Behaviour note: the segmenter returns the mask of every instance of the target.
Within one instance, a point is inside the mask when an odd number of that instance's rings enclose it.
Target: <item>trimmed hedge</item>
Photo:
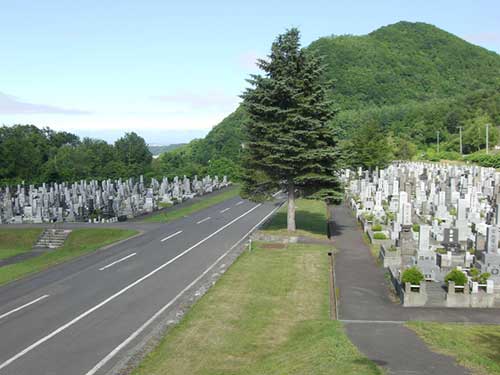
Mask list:
[[[376,240],[386,240],[387,238],[387,236],[383,233],[379,232],[375,232],[377,233],[374,233],[373,238]]]
[[[424,279],[424,276],[422,272],[415,266],[414,266],[407,269],[403,272],[401,281],[404,283],[408,282],[412,284],[413,285],[419,285],[421,281],[425,280]]]

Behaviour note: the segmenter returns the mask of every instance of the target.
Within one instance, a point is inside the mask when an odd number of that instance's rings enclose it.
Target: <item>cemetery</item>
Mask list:
[[[88,181],[84,180],[72,183],[45,183],[39,186],[21,184],[16,187],[5,187],[0,190],[0,223],[5,224],[41,223],[58,222],[81,222],[100,223],[122,221],[153,212],[163,207],[171,205],[227,187],[231,184],[224,175],[222,181],[217,177],[206,176],[200,180],[196,176],[191,180],[185,176],[181,179],[175,177],[170,183],[166,176],[160,181],[154,178],[147,185],[142,175],[138,180],[132,178],[125,180],[106,180],[100,181],[94,180]]]
[[[342,177],[346,187],[346,200],[370,241],[380,246],[380,261],[386,269],[403,306],[480,307],[500,307],[500,251],[499,247],[500,203],[500,173],[494,169],[467,165],[454,165],[418,162],[395,162],[385,169],[344,171]]]

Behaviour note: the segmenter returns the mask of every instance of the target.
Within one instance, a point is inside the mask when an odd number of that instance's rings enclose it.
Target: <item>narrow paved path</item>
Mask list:
[[[445,313],[432,309],[409,309],[393,303],[388,296],[383,268],[377,267],[368,247],[363,241],[362,233],[349,209],[343,205],[334,208],[334,217],[336,230],[334,234],[334,243],[339,252],[336,258],[336,285],[339,289],[339,318],[344,321],[347,333],[352,342],[370,359],[387,370],[388,374],[432,374],[449,375],[469,374],[468,370],[457,365],[453,358],[432,352],[415,333],[405,326],[404,322],[410,319],[412,310],[416,316],[427,317],[431,315],[439,319]]]

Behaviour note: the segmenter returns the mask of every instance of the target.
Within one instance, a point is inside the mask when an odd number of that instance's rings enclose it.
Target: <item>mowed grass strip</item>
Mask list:
[[[43,229],[39,228],[19,228],[0,228],[0,259],[5,259],[20,254],[31,251],[32,248],[38,238],[41,234]]]
[[[254,249],[241,255],[238,259],[213,287],[197,302],[180,323],[171,330],[135,370],[133,375],[174,375],[285,374],[290,375],[321,374],[377,374],[381,373],[373,363],[362,356],[346,337],[341,323],[329,319],[329,269],[327,252],[329,248],[323,245],[311,245],[293,244],[284,249],[266,248],[266,244],[255,243]]]
[[[127,238],[139,232],[133,230],[129,230],[109,228],[88,228],[83,229],[74,229],[68,237],[63,247],[54,250],[33,258],[13,264],[0,267],[0,285],[19,279],[26,276],[46,269],[52,266],[86,254],[117,241]]]
[[[327,239],[326,226],[326,206],[323,201],[302,199],[298,199],[296,202],[296,227],[297,229],[294,235],[311,237],[323,239]],[[273,217],[271,220],[262,230],[269,234],[280,235],[287,235],[291,234],[287,230],[287,204],[284,204]]]
[[[455,357],[458,363],[473,370],[473,374],[500,374],[500,326],[496,325],[480,325],[460,323],[413,322],[406,324],[417,333],[431,348],[437,352]]]
[[[189,205],[177,208],[174,205],[170,211],[158,212],[149,217],[144,219],[145,222],[169,222],[183,217],[218,204],[226,200],[239,196],[240,192],[239,186],[235,186],[223,192],[209,197],[201,197],[200,200]]]

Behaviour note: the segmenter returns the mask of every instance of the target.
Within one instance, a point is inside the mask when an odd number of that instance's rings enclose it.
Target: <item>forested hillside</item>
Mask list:
[[[360,164],[353,153],[361,146],[357,141],[363,142],[363,137],[352,137],[361,132],[382,132],[386,159],[414,157],[417,153],[429,153],[428,147],[436,142],[436,132],[440,131],[441,151],[459,152],[458,133],[461,126],[464,131],[464,152],[469,153],[482,149],[486,122],[492,125],[491,139],[494,143],[498,134],[493,125],[500,125],[500,55],[469,43],[432,25],[421,23],[400,22],[381,28],[365,36],[335,36],[320,38],[307,47],[310,52],[322,56],[325,66],[324,80],[331,81],[331,103],[339,112],[331,124],[342,129],[344,144],[351,156],[348,160],[355,164]],[[165,154],[158,160],[163,171],[182,170],[185,166],[194,171],[206,170],[213,162],[231,174],[237,174],[237,168],[244,138],[241,129],[247,118],[241,107],[215,127],[204,139],[196,140],[181,148]]]

